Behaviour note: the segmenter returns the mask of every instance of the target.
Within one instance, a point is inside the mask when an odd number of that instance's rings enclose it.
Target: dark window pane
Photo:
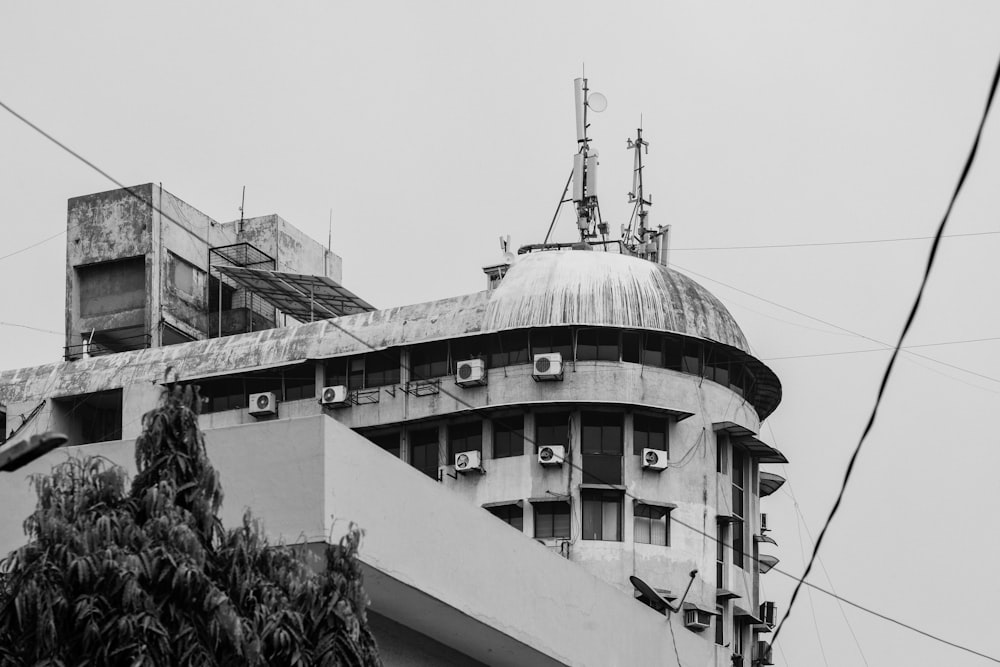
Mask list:
[[[411,431],[409,435],[411,456],[410,463],[416,468],[431,477],[436,479],[438,474],[438,428],[433,428]]]
[[[283,372],[284,378],[284,400],[289,401],[315,397],[316,394],[315,379],[316,372],[313,364],[309,363],[286,368]]]
[[[524,451],[524,418],[522,414],[508,417],[493,419],[493,458],[500,458],[523,455]]]
[[[400,380],[400,353],[398,348],[369,353],[365,357],[365,378],[364,387],[369,388],[398,384]]]
[[[682,371],[683,367],[684,345],[682,339],[667,336],[665,339],[664,350],[664,367],[676,371]]]
[[[623,418],[622,413],[602,412],[585,412],[581,414],[582,430],[582,453],[622,454]]]
[[[570,538],[570,507],[568,502],[555,501],[534,504],[535,538]]]
[[[644,337],[642,356],[642,361],[643,365],[657,367],[662,367],[664,361],[663,352],[664,338],[661,334],[646,333]]]
[[[459,362],[474,359],[488,359],[490,346],[488,336],[473,336],[450,340],[451,358],[449,369],[449,373],[456,373],[456,364]]]
[[[619,361],[619,331],[611,329],[580,329],[577,335],[577,360],[594,360]]]
[[[622,507],[622,494],[618,492],[610,492],[590,489],[581,491],[583,509],[582,530],[583,540],[621,541],[622,537],[621,521]]]
[[[448,464],[453,463],[455,455],[461,452],[470,451],[482,451],[482,422],[478,421],[448,425]]]
[[[414,346],[410,352],[410,359],[411,379],[416,381],[439,377],[446,375],[448,370],[448,344],[446,340]]]
[[[642,356],[642,334],[638,332],[622,332],[622,362],[640,363]]]
[[[583,475],[582,479],[584,483],[601,484],[622,484],[622,455],[592,454],[583,454]]]
[[[568,445],[568,434],[569,412],[539,413],[535,415],[536,433],[535,443],[537,452],[538,447],[550,445]]]
[[[327,359],[324,365],[324,376],[325,374],[324,386],[347,386],[347,363],[349,359],[346,357]]]
[[[701,375],[701,369],[702,347],[700,343],[693,341],[685,341],[684,344],[681,372],[698,375]]]
[[[523,531],[523,508],[515,504],[494,506],[486,508],[493,515],[520,531]]]
[[[375,435],[370,435],[366,436],[369,440],[383,449],[399,458],[400,448],[400,433],[396,431],[389,432]]]
[[[509,365],[529,363],[528,347],[528,331],[507,331],[500,333],[496,336],[495,341],[491,346],[489,365],[494,368]]]
[[[572,341],[571,330],[567,327],[552,327],[554,328],[534,329],[530,332],[531,351],[532,355],[543,353],[561,353],[563,360],[570,360],[572,356]]]
[[[636,413],[633,420],[634,428],[634,454],[641,455],[643,448],[657,449],[667,451],[669,420],[665,417],[661,417]]]

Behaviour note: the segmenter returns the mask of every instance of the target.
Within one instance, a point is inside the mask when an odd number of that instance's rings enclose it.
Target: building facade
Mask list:
[[[484,292],[376,311],[357,299],[358,314],[212,337],[206,329],[176,327],[199,339],[171,345],[161,337],[142,349],[98,356],[70,355],[61,363],[0,373],[0,397],[14,441],[48,430],[64,432],[77,447],[127,461],[144,413],[156,405],[163,382],[196,382],[204,401],[201,425],[227,491],[227,510],[237,522],[244,504],[263,517],[269,533],[287,541],[322,542],[337,535],[337,521],[357,520],[369,534],[362,551],[376,615],[376,635],[387,649],[387,664],[770,665],[767,637],[775,607],[760,595],[760,574],[774,565],[760,501],[784,481],[759,466],[787,460],[756,436],[781,399],[780,382],[754,355],[738,325],[718,299],[692,280],[662,265],[614,252],[562,249],[522,254]],[[74,270],[67,292],[67,338],[97,324],[81,318],[94,294],[78,258],[143,257],[143,267],[160,267],[174,282],[157,284],[147,269],[143,327],[155,311],[169,327],[210,315],[212,232],[228,246],[242,242],[282,255],[259,237],[225,235],[208,221],[205,247],[185,255],[174,243],[126,246],[121,233],[90,254],[67,253]],[[0,521],[0,548],[12,549],[32,502],[24,489],[4,483],[0,498],[11,510]],[[175,264],[203,251],[205,283],[190,283],[205,302],[182,317]],[[271,273],[320,274],[339,283],[341,263],[317,252],[311,261],[276,263]],[[70,228],[84,210],[106,207],[70,202]],[[282,311],[275,291],[265,306],[278,326]],[[110,325],[139,326],[134,312],[118,320],[103,312]],[[180,204],[174,203],[171,218],[193,219]],[[31,465],[43,471],[57,451]],[[116,284],[108,275],[91,284]]]

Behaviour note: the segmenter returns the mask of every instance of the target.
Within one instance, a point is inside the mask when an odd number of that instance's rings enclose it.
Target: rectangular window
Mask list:
[[[378,434],[369,435],[365,435],[366,438],[384,450],[390,453],[398,458],[400,454],[400,434],[397,430]]]
[[[530,363],[528,331],[505,331],[496,335],[491,344],[489,365],[492,369],[504,366]]]
[[[398,347],[366,354],[364,358],[364,369],[365,373],[363,385],[364,388],[371,388],[397,384],[400,382],[400,353]]]
[[[669,435],[669,418],[636,413],[633,418],[633,429],[634,455],[641,455],[644,448],[668,451]]]
[[[715,643],[720,646],[724,645],[724,617],[719,608],[720,613],[714,616],[713,621],[715,637]]]
[[[52,417],[58,428],[68,436],[70,442],[76,445],[117,440],[122,439],[123,409],[123,393],[121,389],[100,392],[77,396],[53,399]]]
[[[680,372],[683,368],[684,344],[682,340],[675,337],[669,336],[665,338],[664,347],[664,367],[668,369]]]
[[[744,525],[745,509],[745,464],[746,458],[744,452],[737,448],[733,448],[731,455],[732,463],[732,513],[736,519],[732,525],[733,563],[739,567],[745,567],[744,549],[745,545]]]
[[[571,330],[567,327],[552,327],[554,328],[535,329],[531,330],[530,335],[531,351],[532,355],[543,353],[560,353],[564,361],[572,360],[572,339]]]
[[[622,413],[600,412],[582,412],[581,417],[581,449],[583,456],[583,483],[620,484],[622,480],[623,428],[623,417]]]
[[[570,538],[570,506],[568,502],[562,501],[553,501],[551,502],[541,502],[533,504],[534,512],[535,538]]]
[[[523,531],[523,508],[516,504],[508,504],[504,505],[499,505],[486,508],[491,514],[520,531]]]
[[[170,275],[174,289],[188,296],[203,302],[206,288],[206,276],[205,272],[173,253],[168,251],[168,259],[171,271]]]
[[[315,366],[311,363],[303,364],[283,369],[284,390],[283,395],[283,400],[288,401],[312,398],[316,397],[316,377]]]
[[[146,265],[144,256],[136,257],[76,267],[79,290],[80,317],[86,318],[121,313],[131,310],[144,308],[146,300]],[[129,324],[133,323],[130,318]]]
[[[482,451],[482,421],[475,421],[466,423],[452,424],[448,426],[448,464],[452,464],[456,455],[461,452],[472,451]]]
[[[725,541],[726,537],[724,524],[717,524],[716,547],[716,587],[721,589],[725,587]]]
[[[324,363],[324,386],[348,386],[347,372],[349,357],[341,357],[329,359]]]
[[[582,539],[587,540],[622,541],[622,492],[584,489],[581,494],[583,508],[582,531]]]
[[[637,503],[634,508],[634,542],[639,543],[662,546],[669,546],[669,517],[670,509],[661,507]]]
[[[683,349],[683,356],[681,360],[681,372],[697,375],[701,375],[702,351],[702,346],[699,342],[689,340],[684,342]]]
[[[717,449],[716,466],[717,473],[722,473],[726,470],[725,459],[725,451],[728,438],[723,432],[716,432]]]
[[[448,344],[446,340],[413,346],[410,352],[410,380],[417,381],[440,377],[448,375]]]
[[[645,333],[642,354],[642,364],[647,366],[658,367],[663,367],[664,363],[664,357],[663,353],[664,339],[663,335],[652,333]]]
[[[437,479],[439,462],[438,457],[438,428],[415,429],[409,433],[410,447],[410,464],[428,476]]]
[[[540,446],[559,445],[569,447],[569,421],[570,413],[566,411],[539,413],[535,415],[535,436],[536,454]]]
[[[642,350],[643,338],[640,332],[631,331],[622,333],[622,362],[640,363],[642,358]]]
[[[620,361],[619,344],[619,331],[612,329],[580,329],[577,334],[577,360],[593,360]]]
[[[500,458],[524,455],[524,418],[522,414],[492,419],[493,427],[493,458]]]

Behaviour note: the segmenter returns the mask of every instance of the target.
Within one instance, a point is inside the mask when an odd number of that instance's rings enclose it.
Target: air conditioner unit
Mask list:
[[[562,465],[565,459],[565,446],[559,445],[547,445],[539,448],[538,453],[538,462],[543,465],[550,466],[557,465]]]
[[[765,601],[760,606],[760,617],[763,623],[768,626],[773,628],[775,624],[776,607],[774,601]]]
[[[667,452],[662,450],[645,448],[642,451],[642,468],[659,472],[666,469],[668,466]]]
[[[347,407],[350,403],[349,392],[347,387],[343,385],[336,385],[322,388],[320,403],[325,406],[330,407]]]
[[[249,414],[255,417],[271,416],[277,414],[277,398],[273,392],[263,392],[249,395]]]
[[[756,644],[756,650],[755,663],[761,665],[773,665],[771,645],[766,641],[758,640]]]
[[[769,531],[767,517],[767,513],[760,513],[760,531],[762,534]]]
[[[465,387],[486,385],[487,381],[487,375],[484,360],[480,359],[474,359],[459,362],[457,366],[457,370],[455,378],[455,383],[460,386]]]
[[[710,627],[712,615],[708,612],[695,608],[690,608],[685,611],[684,618],[684,623],[687,628],[696,631],[702,631]]]
[[[532,376],[535,381],[552,381],[556,380],[561,381],[563,378],[563,363],[561,353],[547,353],[535,354],[533,360],[533,371]]]
[[[460,473],[477,472],[483,472],[481,453],[475,449],[470,451],[462,452],[455,454],[455,471]]]

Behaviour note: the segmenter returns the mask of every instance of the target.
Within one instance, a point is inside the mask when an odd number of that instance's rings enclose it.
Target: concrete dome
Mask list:
[[[536,252],[519,256],[487,302],[483,325],[485,331],[529,327],[565,325],[591,325],[668,331],[726,344],[752,356],[747,342],[737,323],[722,303],[698,283],[668,268],[649,261],[607,252],[569,250]]]

